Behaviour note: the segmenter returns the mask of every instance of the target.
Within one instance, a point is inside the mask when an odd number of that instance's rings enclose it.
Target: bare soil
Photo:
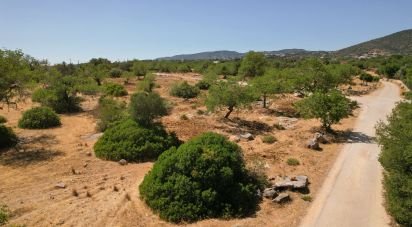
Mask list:
[[[44,130],[25,130],[17,128],[17,123],[23,111],[35,105],[28,100],[24,103],[19,103],[18,109],[0,109],[0,114],[9,119],[7,125],[13,128],[22,141],[18,148],[0,151],[0,203],[7,204],[13,212],[11,223],[25,224],[31,226],[174,226],[158,218],[139,198],[138,186],[154,163],[132,163],[122,166],[115,162],[100,160],[94,156],[93,146],[98,137],[95,127],[97,120],[94,116],[94,111],[97,105],[97,97],[87,97],[82,104],[85,111],[77,114],[61,115],[62,127]],[[341,143],[322,144],[322,151],[313,151],[305,148],[305,144],[319,128],[319,121],[313,120],[293,119],[293,104],[298,98],[288,95],[271,97],[269,110],[263,109],[259,103],[254,104],[250,109],[234,111],[229,120],[223,120],[224,110],[213,114],[201,113],[207,109],[202,105],[204,96],[191,100],[185,100],[169,96],[170,85],[185,80],[192,84],[196,83],[201,77],[195,74],[163,74],[157,76],[156,83],[160,86],[155,89],[169,101],[173,108],[170,115],[162,118],[162,122],[169,131],[175,131],[180,139],[187,140],[203,132],[212,131],[231,136],[246,132],[252,133],[256,138],[251,141],[242,141],[238,143],[242,148],[248,165],[259,168],[270,177],[281,175],[293,176],[303,174],[309,177],[310,183],[308,195],[312,196],[315,201],[317,192],[340,151]],[[259,211],[252,217],[227,220],[211,219],[189,224],[191,226],[297,226],[311,203],[301,199],[302,194],[291,192],[292,202],[282,205],[277,205],[265,200],[261,203]],[[358,111],[354,115],[333,127],[342,132],[351,130]],[[271,144],[262,143],[263,135],[274,135],[278,141]],[[289,158],[297,158],[301,163],[297,166],[290,166],[285,162]],[[131,94],[139,81],[132,80],[126,87]],[[274,126],[280,122],[287,126],[285,130],[281,130]],[[63,189],[54,186],[61,181],[67,187]],[[187,120],[182,119],[181,115],[186,115]],[[124,83],[119,78],[117,82]]]

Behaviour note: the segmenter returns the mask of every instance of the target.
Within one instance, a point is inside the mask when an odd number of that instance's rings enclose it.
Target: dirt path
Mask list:
[[[375,131],[374,127],[377,121],[384,119],[390,113],[396,102],[400,100],[400,91],[398,86],[389,82],[383,82],[383,87],[369,95],[361,97],[354,98],[361,104],[362,110],[353,131],[351,142],[346,144],[335,163],[311,207],[307,215],[301,223],[302,227],[311,226],[321,227],[336,226],[345,226],[355,227],[360,226],[364,227],[387,226],[390,220],[384,209],[382,191],[382,172],[381,167],[377,159],[380,149],[373,139],[375,135]]]

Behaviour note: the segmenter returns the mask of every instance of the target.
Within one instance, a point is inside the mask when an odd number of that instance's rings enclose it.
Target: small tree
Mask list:
[[[278,73],[279,72],[270,72],[272,73],[267,73],[263,76],[254,78],[251,82],[251,85],[257,94],[258,94],[263,97],[263,107],[267,109],[267,96],[270,95],[274,94],[278,94],[289,91],[292,89],[290,82],[283,78],[282,79]]]
[[[243,77],[249,77],[260,76],[264,74],[267,63],[264,54],[252,51],[250,51],[243,57],[239,70],[239,75]]]
[[[296,103],[297,110],[303,117],[308,118],[316,118],[320,119],[323,128],[327,131],[331,131],[331,125],[337,123],[342,119],[348,116],[351,112],[349,100],[338,90],[333,90],[327,93],[316,92],[312,95]]]
[[[139,61],[135,61],[133,64],[132,69],[132,71],[137,78],[139,79],[143,76],[144,77],[147,73],[147,68],[144,62]]]
[[[104,85],[104,90],[106,95],[110,95],[116,97],[126,96],[128,93],[126,89],[122,85],[114,83],[107,83],[105,84]]]
[[[173,85],[170,91],[170,94],[173,96],[180,97],[186,99],[195,98],[200,92],[199,88],[195,86],[189,85],[185,80],[184,82]]]
[[[208,95],[206,99],[206,105],[209,110],[214,111],[218,108],[222,107],[226,107],[228,110],[224,118],[228,118],[235,108],[247,105],[254,101],[256,98],[253,94],[248,86],[244,86],[240,85],[237,81],[227,81],[229,82],[220,81],[210,87]]]
[[[141,91],[148,92],[148,93],[152,92],[152,91],[156,84],[155,83],[155,76],[154,74],[150,74],[146,76],[145,77],[143,81],[141,81],[138,85],[138,90]]]
[[[98,115],[99,121],[97,124],[97,129],[100,131],[104,131],[108,128],[112,127],[113,126],[118,122],[126,118],[127,117],[126,104],[126,103],[117,101],[112,98],[108,97],[103,97],[99,99],[98,111]]]
[[[151,93],[139,92],[132,95],[131,100],[129,107],[131,117],[140,124],[145,126],[153,124],[153,120],[168,113],[164,99],[160,97],[160,95],[156,93],[151,92]]]
[[[110,77],[114,78],[118,78],[121,77],[122,73],[122,70],[121,70],[117,68],[112,68],[114,69],[111,69],[109,73]]]
[[[361,79],[363,83],[368,84],[366,83],[370,82],[374,81],[374,77],[368,73],[364,72],[362,73],[361,73],[360,77],[360,81]]]

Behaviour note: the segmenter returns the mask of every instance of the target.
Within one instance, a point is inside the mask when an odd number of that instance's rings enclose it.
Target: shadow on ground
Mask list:
[[[24,150],[10,149],[9,151],[4,153],[0,155],[0,163],[1,165],[17,167],[23,167],[36,164],[42,162],[51,160],[56,157],[58,156],[62,156],[64,153],[60,151],[50,150],[48,150],[41,148],[42,149]]]

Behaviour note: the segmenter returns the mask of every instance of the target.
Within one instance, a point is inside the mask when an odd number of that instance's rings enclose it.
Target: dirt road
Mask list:
[[[351,136],[351,141],[345,145],[314,201],[306,216],[301,223],[302,227],[310,226],[323,227],[337,226],[348,227],[378,227],[387,226],[390,220],[384,209],[382,191],[382,170],[378,161],[379,147],[374,141],[375,131],[374,127],[377,121],[384,119],[390,113],[396,102],[400,100],[400,93],[398,85],[388,82],[383,82],[383,87],[369,95],[355,98],[360,104],[362,109]]]

